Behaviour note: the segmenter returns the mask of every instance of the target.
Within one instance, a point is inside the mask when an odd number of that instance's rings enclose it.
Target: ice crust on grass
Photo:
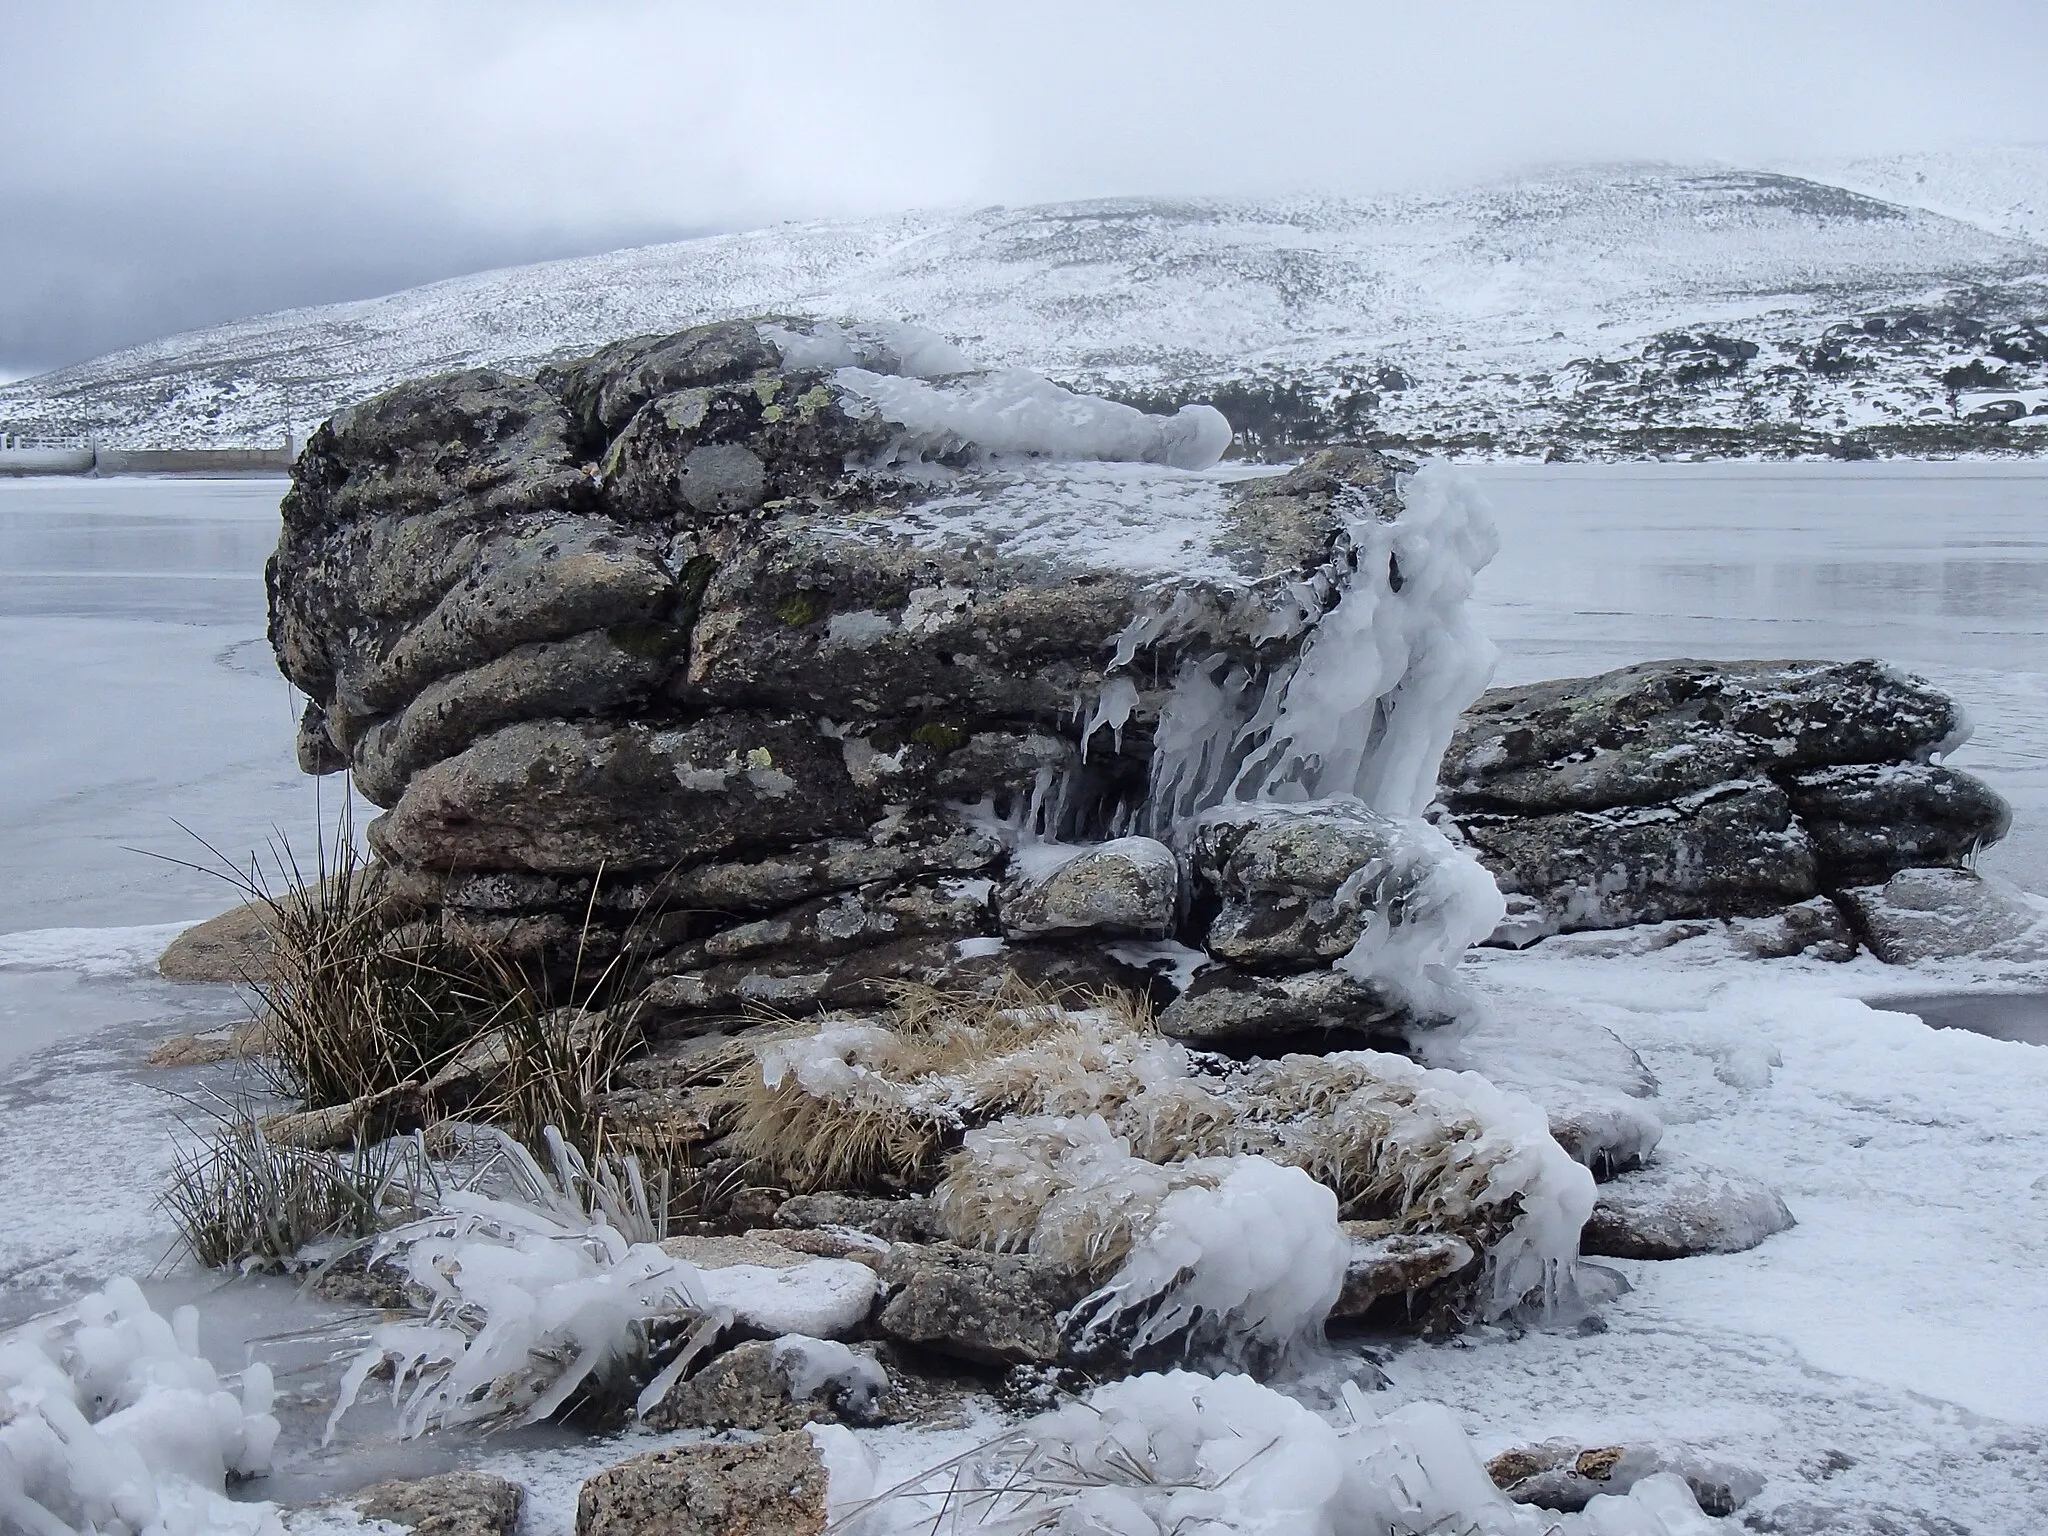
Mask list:
[[[273,1390],[269,1367],[254,1363],[242,1373],[238,1392],[230,1391],[197,1348],[197,1309],[181,1306],[168,1321],[153,1310],[133,1280],[117,1279],[55,1318],[25,1325],[0,1340],[0,1526],[37,1536],[274,1536],[282,1530],[270,1505],[229,1501],[224,1495],[226,1479],[266,1473],[280,1427],[271,1412]]]
[[[1338,1425],[1243,1375],[1206,1376],[1179,1371],[1136,1376],[1098,1387],[1086,1399],[1032,1420],[1007,1435],[876,1493],[877,1472],[858,1441],[843,1431],[817,1437],[830,1475],[828,1503],[838,1528],[878,1536],[912,1532],[1097,1533],[1101,1536],[1454,1536],[1715,1536],[1738,1528],[1703,1514],[1683,1480],[1669,1472],[1643,1478],[1623,1495],[1597,1495],[1581,1513],[1564,1514],[1514,1503],[1495,1487],[1460,1424],[1441,1404],[1416,1402],[1379,1416],[1355,1388],[1344,1389],[1347,1423]]]

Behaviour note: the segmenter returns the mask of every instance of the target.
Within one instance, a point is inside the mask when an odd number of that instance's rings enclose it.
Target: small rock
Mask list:
[[[226,1027],[197,1034],[181,1034],[173,1036],[154,1047],[146,1058],[146,1066],[166,1070],[214,1064],[240,1055],[235,1030]]]
[[[888,1242],[868,1234],[841,1229],[796,1229],[756,1228],[744,1233],[744,1237],[788,1249],[794,1253],[811,1257],[849,1260],[879,1270],[890,1246]]]
[[[1179,872],[1177,857],[1165,845],[1146,837],[1123,837],[1087,849],[1039,877],[1021,877],[1005,887],[998,900],[1003,933],[1012,939],[1090,933],[1110,937],[1160,938],[1172,928],[1178,902]]]
[[[1438,832],[1394,820],[1356,802],[1330,801],[1297,806],[1229,805],[1208,813],[1197,828],[1193,859],[1198,874],[1221,895],[1222,904],[1207,933],[1206,946],[1215,956],[1249,970],[1283,972],[1325,967],[1351,950],[1375,916],[1397,927],[1434,916],[1423,893],[1430,874],[1452,853]]]
[[[851,1350],[842,1344],[794,1335],[776,1339],[747,1341],[722,1354],[674,1387],[642,1417],[649,1427],[659,1430],[684,1428],[790,1431],[810,1422],[877,1423],[885,1417],[881,1405],[891,1383],[871,1353]]]
[[[1593,1214],[1581,1237],[1581,1250],[1585,1255],[1640,1259],[1672,1259],[1704,1254],[1741,1252],[1794,1225],[1794,1218],[1776,1192],[1760,1181],[1741,1174],[1689,1162],[1658,1162],[1601,1186]]]
[[[1196,1045],[1224,1049],[1258,1047],[1270,1055],[1272,1047],[1292,1035],[1352,1031],[1400,1038],[1407,1013],[1401,1004],[1382,991],[1330,968],[1277,977],[1258,976],[1220,967],[1204,971],[1159,1014],[1157,1024],[1163,1034]]]
[[[1092,1288],[1088,1280],[1031,1255],[983,1253],[944,1242],[925,1245],[900,1244],[892,1249],[881,1273],[889,1298],[876,1323],[883,1335],[902,1343],[925,1347],[964,1359],[999,1364],[1048,1364],[1063,1355],[1061,1316]]]
[[[1388,1298],[1411,1297],[1471,1267],[1476,1256],[1470,1245],[1454,1235],[1435,1233],[1362,1233],[1360,1229],[1369,1224],[1345,1223],[1352,1245],[1342,1291],[1330,1315],[1333,1320],[1355,1320],[1365,1317],[1377,1303]]]
[[[824,1459],[808,1432],[798,1430],[744,1445],[713,1443],[669,1447],[633,1457],[586,1480],[579,1493],[574,1536],[819,1536],[826,1524],[828,1480]]]
[[[397,1480],[377,1484],[352,1496],[348,1501],[364,1520],[388,1521],[408,1528],[417,1536],[513,1536],[524,1497],[520,1486],[486,1473],[460,1471],[417,1479]]]
[[[2032,898],[2003,882],[1955,869],[1908,869],[1895,874],[1883,887],[1855,887],[1840,894],[1879,959],[1891,964],[1911,964],[1927,960],[1957,958],[2034,959],[2048,956],[2048,914]]]

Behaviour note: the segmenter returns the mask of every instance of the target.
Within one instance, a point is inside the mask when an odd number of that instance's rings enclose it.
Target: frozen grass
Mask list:
[[[429,1299],[424,1320],[381,1324],[347,1370],[327,1428],[330,1436],[373,1373],[388,1367],[404,1433],[508,1421],[537,1422],[581,1406],[604,1413],[636,1395],[642,1408],[659,1399],[731,1320],[707,1303],[696,1268],[656,1247],[666,1219],[631,1157],[589,1163],[557,1135],[547,1134],[548,1167],[502,1131],[484,1129],[477,1136],[487,1156],[467,1186],[440,1191],[431,1214],[385,1233],[373,1247],[369,1263],[401,1266],[410,1289]]]

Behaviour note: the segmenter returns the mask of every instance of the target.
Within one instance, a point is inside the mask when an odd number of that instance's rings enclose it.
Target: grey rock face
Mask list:
[[[1763,913],[1816,895],[1820,876],[1810,840],[1793,818],[1786,794],[1766,781],[1735,781],[1666,804],[1521,816],[1496,813],[1463,814],[1457,823],[1464,838],[1505,889],[1533,897],[1546,915],[1549,931],[1620,927],[1687,916]]]
[[[1123,837],[1087,849],[1039,878],[1013,877],[999,897],[1002,931],[1012,939],[1092,933],[1108,937],[1162,937],[1173,928],[1178,902],[1179,871],[1177,857],[1165,845],[1146,837]]]
[[[1456,827],[1522,910],[1504,940],[1523,942],[1546,933],[1693,917],[1756,916],[1917,863],[1954,864],[2003,834],[2010,816],[1999,797],[1969,776],[1927,761],[1961,739],[1963,717],[1943,694],[1878,662],[1647,663],[1595,677],[1492,690],[1467,712],[1445,758],[1442,798]],[[1786,953],[1837,940],[1819,935]]]
[[[1595,1210],[1582,1235],[1581,1249],[1586,1255],[1642,1259],[1665,1259],[1744,1251],[1795,1224],[1792,1215],[1775,1191],[1748,1176],[1689,1162],[1655,1162],[1602,1185]]]
[[[1961,716],[1947,696],[1880,663],[1756,662],[1714,663],[1681,660],[1645,663],[1595,677],[1492,690],[1468,711],[1444,759],[1446,802],[1462,808],[1533,812],[1656,804],[1733,780],[1842,764],[1922,760],[1959,732]]]
[[[810,1536],[825,1530],[828,1477],[822,1456],[808,1433],[797,1430],[748,1444],[707,1443],[668,1447],[634,1456],[587,1479],[578,1494],[575,1536]]]
[[[883,1265],[882,1283],[889,1296],[877,1320],[878,1330],[888,1338],[973,1361],[1001,1364],[1048,1364],[1063,1358],[1062,1315],[1091,1289],[1091,1282],[1032,1255],[983,1253],[943,1242],[924,1245],[898,1244]]]
[[[1899,872],[1881,887],[1862,887],[1843,892],[1843,901],[1879,959],[1894,964],[1910,964],[1926,960],[1968,957],[2030,959],[2048,955],[2048,918],[2017,890],[1966,871],[1947,869],[1912,869]]]

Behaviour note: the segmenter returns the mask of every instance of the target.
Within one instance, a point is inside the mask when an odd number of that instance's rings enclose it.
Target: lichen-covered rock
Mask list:
[[[1107,937],[1162,937],[1172,929],[1178,909],[1179,865],[1173,851],[1150,837],[1123,837],[1080,851],[1037,876],[1021,873],[1005,886],[998,899],[1002,930],[1008,938],[1023,939],[1091,933]]]
[[[944,1240],[945,1225],[936,1204],[924,1199],[899,1200],[834,1193],[799,1194],[782,1203],[775,1216],[776,1227],[794,1230],[841,1229],[864,1233],[893,1244],[928,1244]]]
[[[1065,1357],[1062,1316],[1093,1288],[1090,1280],[1030,1254],[987,1253],[942,1243],[896,1245],[883,1265],[882,1280],[888,1298],[875,1324],[882,1334],[901,1343],[928,1348],[966,1360],[998,1364],[1050,1364]]]
[[[1794,1225],[1794,1218],[1774,1189],[1748,1176],[1687,1161],[1657,1161],[1602,1185],[1594,1211],[1582,1234],[1581,1249],[1586,1255],[1639,1259],[1676,1259],[1703,1254],[1741,1252]]]
[[[348,1501],[364,1520],[388,1522],[408,1529],[415,1536],[514,1536],[523,1502],[523,1491],[518,1485],[488,1473],[458,1471],[428,1477],[382,1482],[352,1495]]]
[[[1325,967],[1350,951],[1375,916],[1391,927],[1432,918],[1422,891],[1438,857],[1437,849],[1419,847],[1414,830],[1357,802],[1325,801],[1302,805],[1227,805],[1203,816],[1194,838],[1195,872],[1220,895],[1221,907],[1208,926],[1205,943],[1213,954],[1249,971],[1285,972]]]
[[[575,1536],[816,1536],[826,1528],[828,1477],[823,1457],[808,1432],[797,1430],[747,1444],[709,1443],[666,1447],[634,1456],[587,1479],[578,1494]]]
[[[1271,1055],[1298,1048],[1315,1049],[1321,1035],[1325,1048],[1356,1047],[1361,1035],[1402,1046],[1410,1017],[1406,1002],[1376,986],[1359,982],[1339,970],[1324,969],[1272,977],[1219,968],[1203,971],[1157,1016],[1160,1032],[1194,1046]]]
[[[1969,957],[2024,960],[2048,956],[2048,913],[2035,899],[2001,881],[1983,878],[1970,871],[1937,868],[1901,870],[1882,886],[1853,888],[1842,893],[1843,901],[1878,959],[1894,964]]]

